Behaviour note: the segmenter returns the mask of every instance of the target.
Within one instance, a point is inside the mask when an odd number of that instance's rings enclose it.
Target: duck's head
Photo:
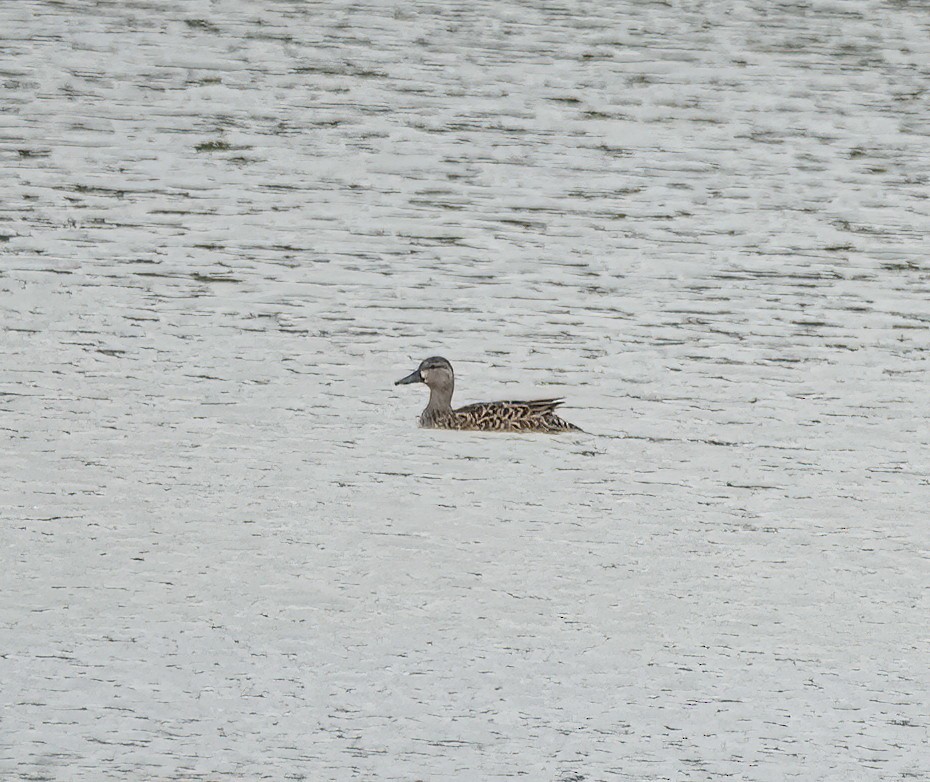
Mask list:
[[[454,381],[453,369],[449,361],[439,356],[428,358],[422,361],[417,369],[402,379],[396,381],[395,385],[408,384],[420,382],[424,383],[430,388],[452,388]]]

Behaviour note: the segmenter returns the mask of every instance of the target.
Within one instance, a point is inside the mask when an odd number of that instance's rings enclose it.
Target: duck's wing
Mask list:
[[[554,410],[565,401],[561,398],[524,401],[502,401],[472,404],[455,410],[453,414],[462,427],[489,430],[522,431],[572,431],[578,429],[554,415]]]
[[[517,411],[529,414],[542,415],[552,412],[560,405],[564,403],[564,398],[552,398],[523,401],[502,401],[475,403],[456,409],[455,412],[470,414],[479,413],[483,414],[502,413],[506,411]]]
[[[517,402],[508,402],[504,404],[520,406],[525,406],[535,413],[543,414],[550,413],[565,402],[564,398],[551,398],[547,399],[541,399]]]

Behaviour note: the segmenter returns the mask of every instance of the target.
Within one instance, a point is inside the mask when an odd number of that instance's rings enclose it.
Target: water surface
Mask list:
[[[509,2],[19,2],[0,4],[0,174],[0,383],[2,556],[0,769],[11,778],[38,780],[442,779],[447,780],[897,780],[928,778],[927,538],[930,350],[930,26],[924,2]],[[434,353],[456,364],[458,401],[566,395],[565,416],[592,434],[541,438],[417,430],[424,389],[391,384]]]

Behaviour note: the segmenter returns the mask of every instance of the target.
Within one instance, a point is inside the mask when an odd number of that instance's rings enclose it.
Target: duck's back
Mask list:
[[[582,430],[557,416],[554,410],[565,401],[561,398],[524,401],[503,401],[471,404],[448,412],[433,419],[421,422],[424,426],[447,429],[506,432],[543,432],[552,433]]]

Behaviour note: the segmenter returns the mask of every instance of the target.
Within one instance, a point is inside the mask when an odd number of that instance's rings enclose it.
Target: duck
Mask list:
[[[435,356],[423,360],[413,372],[395,382],[395,386],[417,383],[424,383],[430,390],[429,402],[419,418],[419,425],[426,428],[479,431],[558,433],[584,431],[554,414],[555,409],[565,401],[561,398],[538,399],[529,401],[502,401],[479,403],[453,409],[451,403],[454,387],[454,373],[451,363],[443,357]]]

